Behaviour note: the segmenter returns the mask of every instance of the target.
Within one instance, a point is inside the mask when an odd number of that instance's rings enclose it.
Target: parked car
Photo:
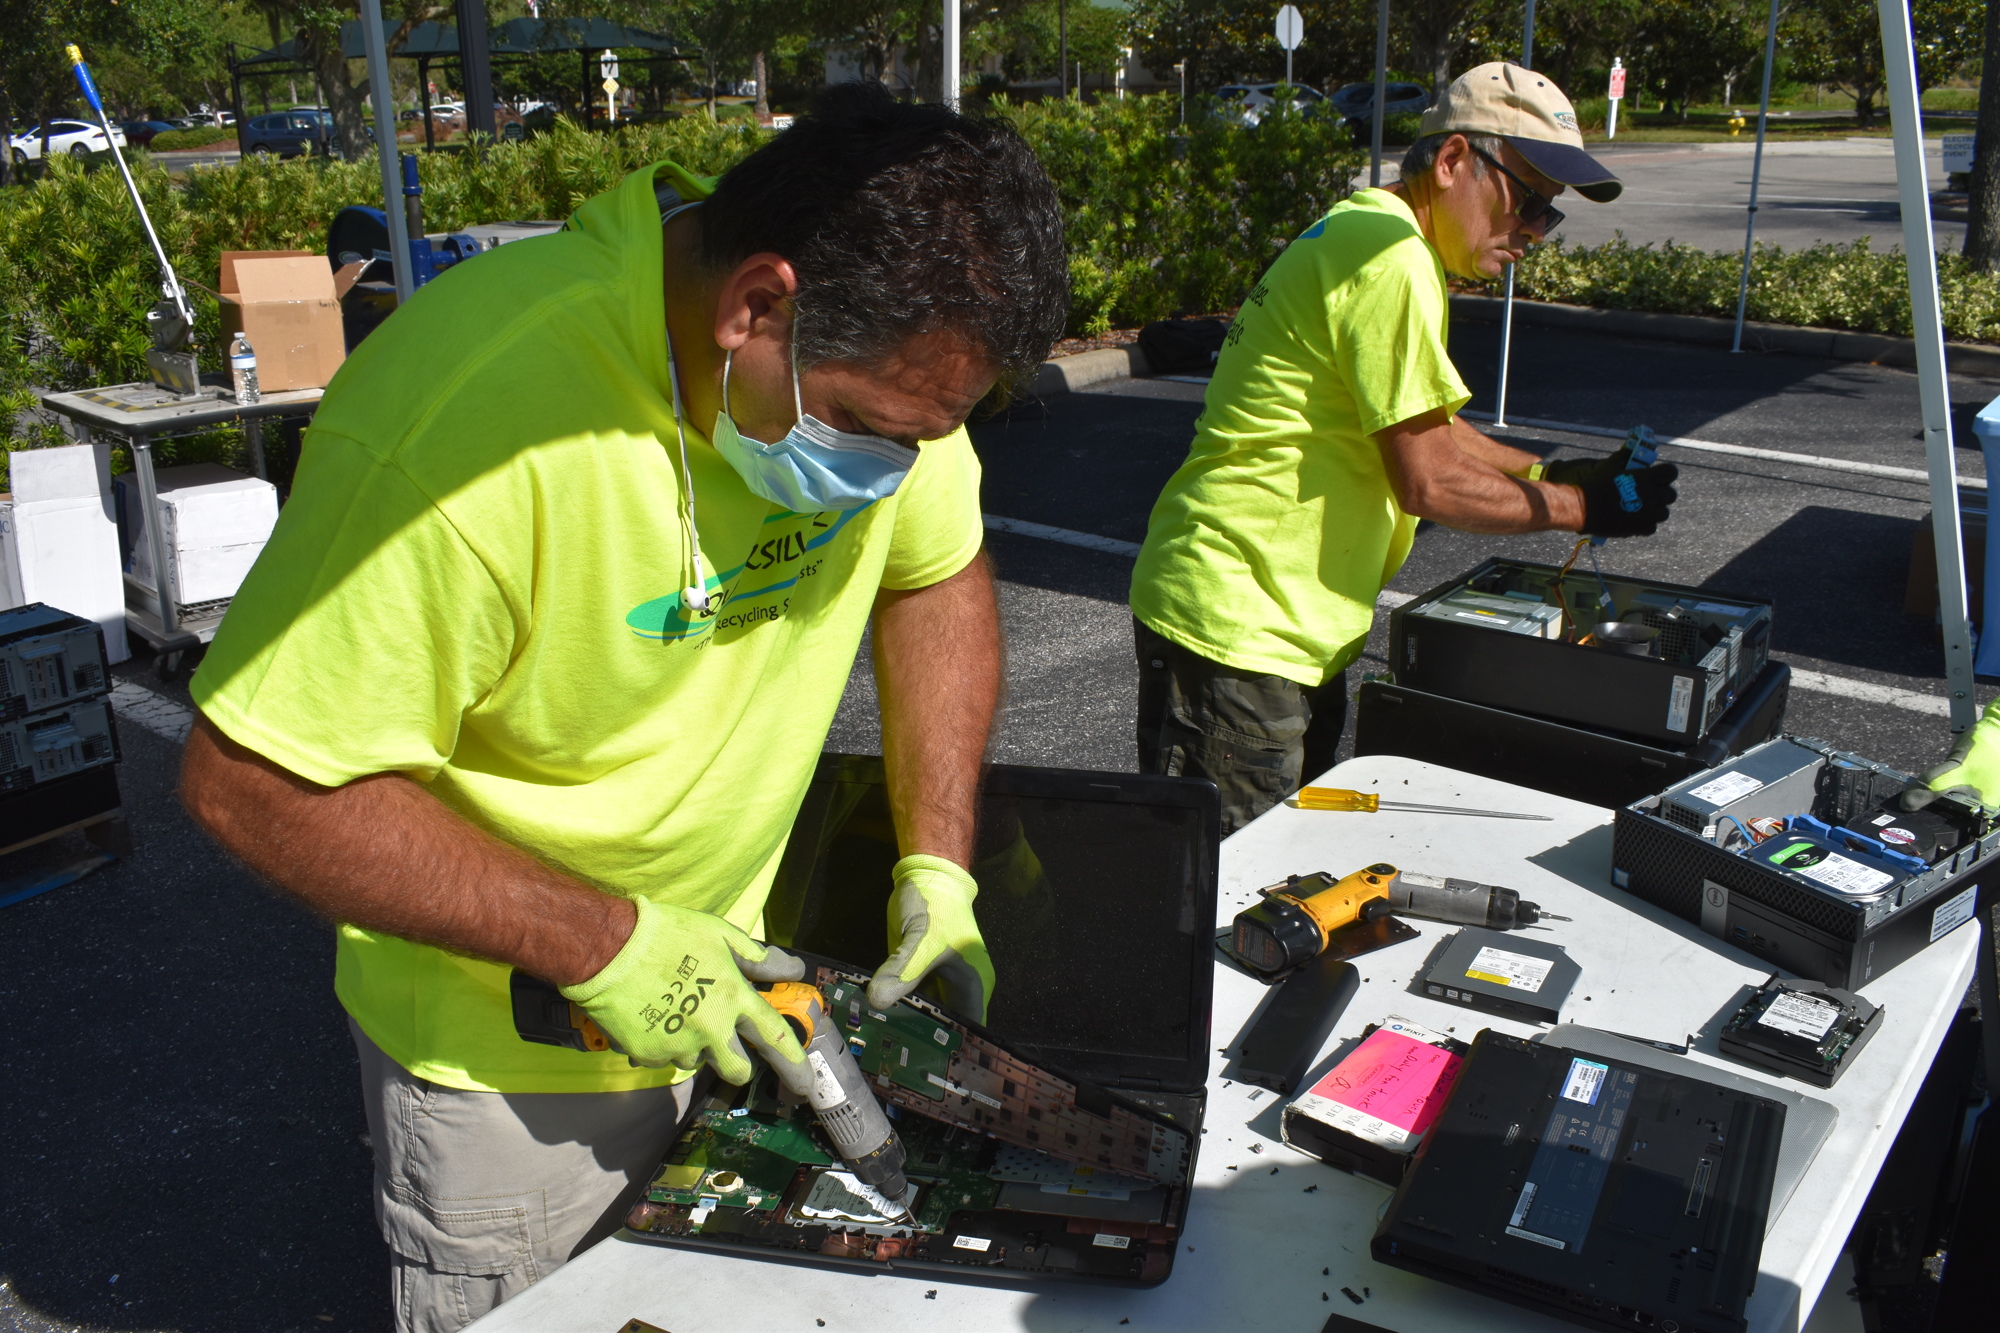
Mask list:
[[[1268,109],[1275,104],[1279,83],[1265,83],[1253,85],[1228,85],[1218,89],[1217,96],[1222,103],[1226,114],[1232,114],[1246,126],[1256,126]],[[1302,108],[1309,114],[1323,108],[1327,100],[1324,94],[1313,88],[1295,85],[1291,89],[1289,100],[1294,107]]]
[[[1335,110],[1351,123],[1365,126],[1371,121],[1374,90],[1373,82],[1347,84],[1335,91],[1330,100]],[[1390,81],[1385,86],[1384,108],[1387,115],[1420,114],[1429,108],[1430,92],[1425,85],[1410,82]]]
[[[110,143],[101,127],[81,121],[69,120],[55,120],[48,123],[50,153],[66,152],[78,157],[109,151]],[[16,165],[39,159],[42,154],[42,127],[38,125],[13,136],[9,144]],[[127,140],[124,132],[114,125],[111,133],[119,147],[126,147]]]
[[[144,147],[148,146],[156,135],[174,130],[177,126],[165,120],[140,120],[119,122],[115,125],[125,136],[128,144]]]
[[[250,118],[241,135],[244,153],[255,155],[275,154],[285,158],[313,154],[328,155],[338,146],[333,118],[328,113],[312,110],[270,113]]]

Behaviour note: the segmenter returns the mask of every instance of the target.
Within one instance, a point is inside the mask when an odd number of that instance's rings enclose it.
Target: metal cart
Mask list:
[[[242,422],[256,476],[267,477],[261,425],[267,420],[312,416],[324,392],[318,388],[269,393],[253,404],[239,404],[226,389],[205,385],[197,395],[183,397],[143,381],[44,395],[43,407],[76,423],[86,441],[93,433],[121,438],[130,447],[143,510],[150,517],[146,530],[155,582],[124,574],[127,629],[155,650],[159,674],[166,679],[177,673],[187,651],[211,641],[229,603],[225,600],[181,607],[165,594],[160,582],[168,569],[162,523],[157,520],[158,498],[151,447],[154,438],[188,434],[232,421]]]

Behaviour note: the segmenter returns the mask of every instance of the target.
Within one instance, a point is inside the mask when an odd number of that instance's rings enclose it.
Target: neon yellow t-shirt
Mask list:
[[[1416,523],[1398,507],[1373,433],[1433,410],[1461,408],[1470,398],[1445,348],[1449,304],[1444,271],[1405,203],[1387,191],[1370,189],[1343,201],[1290,245],[1253,289],[1230,330],[1210,384],[1188,458],[1168,483],[1152,512],[1129,598],[1135,615],[1170,641],[1225,665],[1318,686],[1357,657],[1365,645],[1377,595],[1408,555]]]
[[[473,823],[593,885],[755,923],[842,692],[878,589],[926,587],[964,568],[982,546],[977,460],[963,431],[927,445],[896,495],[857,511],[796,515],[756,497],[690,422],[686,432],[710,596],[722,604],[712,620],[684,612],[678,591],[689,579],[686,512],[668,378],[656,175],[692,199],[713,187],[665,163],[584,204],[562,234],[511,244],[443,274],[370,337],[338,372],[307,438],[292,496],[191,687],[196,704],[229,737],[310,781],[331,786],[385,770],[408,774]],[[615,1091],[672,1082],[676,1071],[631,1068],[624,1057],[527,1044],[513,1030],[506,967],[346,925],[339,929],[335,990],[364,1032],[411,1073],[453,1087],[511,1092]]]

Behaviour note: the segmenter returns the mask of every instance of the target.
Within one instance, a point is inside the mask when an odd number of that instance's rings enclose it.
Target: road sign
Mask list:
[[[600,57],[600,71],[603,78],[607,80],[615,80],[619,73],[619,64],[617,56],[607,48]]]
[[[1622,99],[1625,95],[1626,71],[1622,65],[1622,60],[1615,58],[1610,74],[1608,98],[1612,100]]]
[[[1275,28],[1276,37],[1281,47],[1289,52],[1301,45],[1304,33],[1304,24],[1299,10],[1291,4],[1286,4],[1277,12]]]
[[[1976,152],[1976,135],[1964,133],[1947,133],[1942,136],[1941,145],[1944,171],[1949,174],[1968,174],[1973,171]]]
[[[607,78],[602,81],[601,88],[609,95],[614,95],[620,90],[620,83],[614,78]]]

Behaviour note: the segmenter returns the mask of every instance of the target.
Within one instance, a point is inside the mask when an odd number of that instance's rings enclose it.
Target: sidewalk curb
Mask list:
[[[1517,299],[1514,319],[1525,326],[1711,346],[1728,346],[1733,339],[1734,321],[1720,318],[1604,309]],[[1841,330],[1745,322],[1744,347],[1749,350],[1912,368],[1916,366],[1914,339]],[[1136,344],[1057,357],[1043,363],[1030,389],[1033,397],[1050,397],[1112,380],[1148,375],[1151,367]],[[2000,381],[2000,346],[1947,342],[1946,347],[1948,373],[1966,377]],[[1501,298],[1454,295],[1450,297],[1451,318],[1475,323],[1499,323],[1505,302]]]
[[[1514,318],[1518,325],[1725,347],[1733,340],[1734,321],[1722,318],[1603,309],[1516,299]],[[1917,366],[1914,339],[1841,330],[1745,322],[1744,349],[1911,368]],[[1963,343],[1946,343],[1947,367],[1955,375],[2000,380],[2000,347]],[[1450,299],[1452,318],[1471,322],[1500,323],[1505,303],[1502,298],[1454,295]]]
[[[1135,344],[1122,347],[1106,348],[1051,359],[1042,363],[1029,391],[1034,397],[1048,397],[1070,392],[1107,381],[1147,375],[1150,371],[1149,362]]]

